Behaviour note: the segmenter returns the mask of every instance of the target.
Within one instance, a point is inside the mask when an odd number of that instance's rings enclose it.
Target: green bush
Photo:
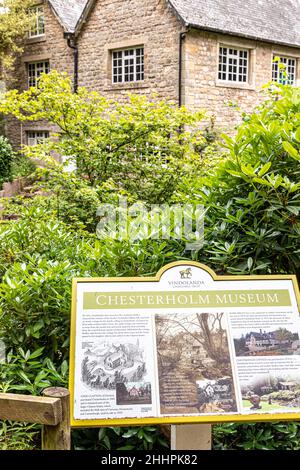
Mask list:
[[[296,393],[294,391],[288,390],[280,390],[282,391],[273,392],[269,394],[269,397],[272,399],[286,401],[291,401],[296,397]]]
[[[185,241],[144,239],[133,243],[111,239],[97,240],[93,233],[94,211],[98,202],[113,202],[117,200],[120,182],[110,178],[93,185],[89,179],[81,181],[80,174],[68,176],[60,174],[58,169],[42,176],[53,196],[25,201],[17,198],[5,208],[5,213],[14,212],[20,219],[0,224],[0,336],[4,337],[9,347],[11,360],[9,365],[0,367],[5,387],[39,393],[41,383],[65,384],[68,349],[71,278],[78,276],[132,276],[153,275],[167,262],[192,258],[204,262],[220,274],[233,273],[240,274],[291,273],[300,272],[300,235],[299,216],[300,202],[299,163],[300,93],[298,88],[280,86],[253,115],[245,117],[235,139],[225,138],[228,151],[216,166],[205,164],[205,172],[182,175],[166,196],[175,202],[204,204],[207,209],[204,247],[196,254],[185,253]],[[214,426],[214,445],[216,449],[299,449],[300,437],[297,423],[269,423],[265,424],[231,424]],[[158,429],[148,428],[85,430],[74,436],[75,447],[103,449],[124,447],[131,448],[159,448],[167,443]],[[144,193],[129,185],[121,189],[135,202]],[[162,178],[162,184],[153,195],[159,201],[165,190],[166,181]],[[212,148],[206,147],[202,156],[214,157],[217,163],[221,156],[211,155]],[[148,201],[153,196],[149,186]],[[23,367],[26,377],[19,373]]]
[[[1,136],[0,137],[0,190],[1,190],[3,183],[11,180],[12,174],[12,168],[13,156],[14,156],[12,148],[8,141],[5,137]]]
[[[63,156],[68,155],[71,162],[77,164],[77,173],[85,178],[93,188],[99,186],[111,179],[119,189],[135,195],[141,200],[151,203],[164,203],[170,198],[184,175],[195,174],[203,172],[203,154],[205,149],[213,139],[213,132],[207,132],[206,137],[199,127],[204,112],[191,113],[184,107],[180,108],[173,103],[158,99],[154,96],[152,100],[140,95],[129,95],[127,101],[121,103],[105,99],[96,92],[92,93],[85,88],[79,88],[78,93],[74,95],[71,79],[64,74],[54,71],[40,78],[38,90],[33,88],[21,93],[14,90],[6,94],[6,99],[0,105],[0,110],[5,114],[12,114],[22,121],[36,121],[44,118],[57,126],[60,132],[59,137],[36,146],[27,148],[27,155],[49,162],[53,153]]]
[[[15,179],[19,177],[27,177],[31,175],[35,172],[36,166],[32,160],[22,153],[15,153],[12,163],[11,171],[12,175],[12,179]]]
[[[233,423],[213,426],[214,450],[300,450],[300,422],[286,422],[284,423],[255,423],[235,424]]]
[[[208,175],[189,184],[184,180],[176,197],[178,201],[186,201],[203,204],[207,210],[205,222],[205,245],[198,255],[198,259],[212,267],[220,274],[243,274],[300,273],[300,185],[299,181],[300,171],[300,89],[283,85],[252,115],[244,117],[244,122],[239,128],[237,136],[233,139],[223,136],[229,151],[228,156],[214,168],[210,169]]]

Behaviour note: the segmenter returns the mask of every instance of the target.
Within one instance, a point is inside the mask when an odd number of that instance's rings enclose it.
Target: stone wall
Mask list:
[[[177,101],[178,97],[179,40],[179,33],[182,28],[182,24],[173,13],[165,0],[103,0],[96,3],[78,39],[79,49],[79,84],[86,86],[92,90],[96,90],[111,98],[119,99],[129,92],[150,95],[155,91],[161,97]],[[119,84],[112,84],[111,57],[111,50],[144,45],[145,63],[145,80],[139,83]]]
[[[96,2],[78,37],[79,57],[79,85],[95,90],[110,98],[125,99],[128,92],[150,96],[155,92],[159,97],[178,102],[179,92],[179,36],[184,27],[166,0],[102,0]],[[210,116],[216,116],[216,128],[234,131],[234,126],[241,121],[241,112],[251,112],[262,99],[262,86],[272,78],[272,59],[273,53],[298,57],[298,85],[300,81],[300,50],[231,36],[197,30],[192,30],[186,33],[183,50],[182,96],[184,105],[194,110],[205,109]],[[15,88],[27,89],[27,62],[50,59],[50,68],[66,72],[73,77],[73,53],[63,36],[63,29],[47,3],[45,1],[46,30],[44,38],[32,39],[27,42],[24,53],[17,61]],[[243,85],[226,84],[218,82],[218,57],[220,44],[250,49],[250,83]],[[143,82],[124,84],[112,84],[112,50],[134,47],[144,46],[145,62],[145,78]],[[55,130],[45,122],[20,124],[14,119],[8,118],[6,125],[6,133],[16,148],[22,143],[26,143],[26,130]]]
[[[286,55],[298,58],[298,83],[300,83],[300,50],[261,42],[201,31],[193,30],[186,35],[184,46],[183,101],[189,108],[197,110],[202,109],[207,110],[209,115],[216,117],[216,128],[232,131],[241,120],[241,112],[251,112],[263,98],[262,87],[272,79],[272,65],[273,55]],[[219,45],[240,47],[250,49],[250,63],[249,84],[224,84],[218,80],[218,69]]]
[[[7,182],[3,184],[3,188],[0,192],[0,199],[2,198],[6,198],[15,196],[21,193],[27,183],[27,178],[23,177],[22,179],[21,177],[16,179],[12,182]]]
[[[9,85],[10,88],[16,88],[20,90],[26,90],[28,87],[27,63],[33,62],[49,60],[50,64],[50,69],[64,71],[73,77],[73,53],[63,36],[63,29],[50,7],[48,3],[44,1],[45,17],[45,35],[41,37],[27,39],[22,56],[17,59],[13,81]],[[7,136],[13,144],[15,148],[19,148],[21,144],[26,144],[26,131],[30,130],[43,131],[56,129],[44,122],[34,123],[26,123],[20,124],[16,119],[9,117],[6,121],[6,127],[5,132]]]

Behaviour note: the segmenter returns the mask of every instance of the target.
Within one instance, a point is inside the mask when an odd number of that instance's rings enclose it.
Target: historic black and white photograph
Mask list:
[[[156,328],[159,383],[161,414],[187,414],[235,412],[237,408],[231,363],[230,358],[224,313],[201,313],[181,314],[164,314],[155,316]]]

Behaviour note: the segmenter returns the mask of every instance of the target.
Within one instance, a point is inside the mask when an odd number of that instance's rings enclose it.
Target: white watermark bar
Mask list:
[[[6,362],[6,347],[4,341],[0,339],[0,365],[2,362],[2,364]]]
[[[138,241],[150,239],[155,240],[176,240],[185,242],[186,246],[186,251],[199,251],[203,245],[204,239],[204,221],[205,211],[203,205],[185,204],[178,204],[170,205],[166,204],[156,205],[151,205],[150,208],[143,202],[139,202],[132,205],[128,205],[127,198],[120,197],[118,206],[111,204],[104,204],[100,205],[97,211],[97,215],[100,219],[96,231],[98,238],[103,239],[112,239],[122,241],[129,241],[133,243]]]

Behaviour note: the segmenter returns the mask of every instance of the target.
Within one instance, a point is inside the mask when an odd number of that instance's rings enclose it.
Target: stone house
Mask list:
[[[260,332],[251,332],[245,335],[245,345],[249,350],[250,352],[261,351],[274,348],[279,346],[280,347],[287,348],[288,346],[293,348],[293,344],[299,339],[299,335],[297,333],[291,334],[290,338],[287,338],[283,340],[278,339],[278,330],[269,332],[264,331],[260,330]]]
[[[73,76],[75,91],[78,85],[96,90],[109,97],[125,100],[128,92],[150,95],[155,91],[161,97],[186,105],[192,109],[205,109],[216,118],[216,127],[231,130],[241,117],[235,105],[242,111],[250,112],[260,102],[262,86],[271,80],[282,82],[287,81],[295,85],[300,85],[300,0],[187,0],[37,0],[36,13],[36,23],[27,39],[24,52],[17,65],[17,87],[23,89],[30,85],[35,85],[40,73],[53,69],[64,70]],[[46,123],[17,125],[14,120],[7,123],[7,133],[15,144],[26,143],[32,144],[48,135],[51,130]],[[284,75],[278,62],[285,65],[288,74]]]
[[[105,364],[109,367],[113,369],[125,365],[127,361],[127,357],[125,353],[123,351],[119,351],[112,354],[105,359]]]
[[[139,391],[135,386],[133,387],[128,391],[128,395],[133,398],[139,397],[140,395]]]
[[[74,52],[72,40],[75,31],[75,27],[87,0],[36,0],[37,5],[33,8],[35,15],[35,20],[26,40],[22,56],[17,58],[14,77],[14,80],[10,86],[23,91],[31,86],[36,86],[37,80],[41,73],[56,69],[57,70],[66,72],[73,77],[74,73]],[[27,122],[21,124],[13,118],[6,119],[6,134],[16,148],[23,144],[35,144],[40,140],[48,137],[50,132],[56,130],[46,122],[33,123]]]

